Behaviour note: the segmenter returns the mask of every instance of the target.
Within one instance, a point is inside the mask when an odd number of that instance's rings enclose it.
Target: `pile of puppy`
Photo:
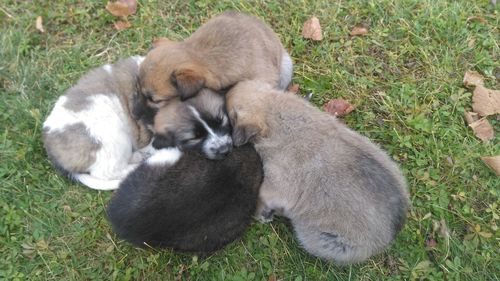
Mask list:
[[[254,215],[263,222],[269,222],[275,214],[288,218],[302,247],[313,255],[341,264],[361,262],[386,248],[403,226],[409,202],[405,180],[396,164],[375,144],[301,98],[284,90],[291,81],[292,61],[273,30],[256,18],[237,12],[226,12],[210,20],[183,42],[163,41],[144,57],[137,56],[92,70],[59,98],[43,126],[43,140],[49,159],[61,173],[94,189],[107,190],[117,189],[107,208],[107,214],[115,232],[124,239],[138,246],[160,247],[189,252],[211,253],[240,237],[249,225]]]

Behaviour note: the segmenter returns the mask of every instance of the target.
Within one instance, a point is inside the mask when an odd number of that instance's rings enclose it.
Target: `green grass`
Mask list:
[[[234,3],[230,1],[140,1],[137,14],[130,18],[133,28],[118,32],[113,29],[114,18],[104,8],[106,1],[6,1],[0,3],[0,179],[0,280],[174,280],[179,277],[185,280],[267,280],[272,273],[280,280],[500,280],[500,237],[498,229],[500,179],[479,160],[479,156],[500,154],[499,136],[500,122],[496,117],[489,117],[498,134],[489,144],[480,142],[465,124],[462,113],[471,108],[471,93],[462,87],[462,77],[466,70],[476,70],[485,76],[487,86],[500,90],[499,8],[491,5],[489,1],[435,1],[431,0],[337,1],[263,1]],[[382,145],[402,166],[410,187],[412,206],[405,228],[390,249],[362,264],[346,267],[338,267],[310,256],[300,248],[283,220],[267,225],[254,223],[242,240],[207,258],[161,251],[135,249],[115,236],[105,218],[105,207],[111,193],[93,191],[58,176],[48,161],[41,140],[41,125],[58,96],[89,69],[134,54],[146,54],[153,37],[185,38],[210,17],[230,8],[247,12],[261,18],[274,28],[292,55],[295,65],[294,82],[300,84],[302,94],[314,92],[313,102],[319,107],[330,98],[341,97],[355,104],[358,108],[344,119],[348,125]],[[302,23],[313,14],[319,18],[323,28],[324,41],[313,42],[300,38]],[[369,36],[351,38],[347,34],[356,23],[370,26]],[[35,28],[35,17],[43,16],[46,33],[39,33]],[[446,222],[450,237],[440,235],[439,220]],[[425,248],[428,239],[436,239],[435,249]],[[466,19],[471,16],[481,16],[485,22]]]

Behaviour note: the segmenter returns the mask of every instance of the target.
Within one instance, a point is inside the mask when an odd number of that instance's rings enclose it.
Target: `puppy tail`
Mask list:
[[[338,265],[347,265],[361,262],[378,252],[374,244],[373,241],[366,241],[366,245],[361,245],[352,242],[347,238],[335,233],[319,231],[313,228],[299,225],[294,225],[294,230],[301,245],[311,254],[326,260],[335,262]]]
[[[89,174],[72,174],[73,178],[92,189],[99,190],[113,190],[118,189],[119,186],[121,182],[121,180],[107,180],[98,178],[93,176]]]

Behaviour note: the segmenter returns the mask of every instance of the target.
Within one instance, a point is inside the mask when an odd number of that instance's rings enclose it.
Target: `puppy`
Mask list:
[[[139,56],[135,56],[118,62],[112,65],[108,64],[92,70],[82,77],[75,86],[67,90],[65,94],[59,97],[53,109],[43,124],[43,142],[49,158],[53,164],[61,173],[70,178],[76,180],[93,189],[106,190],[116,189],[121,179],[125,177],[142,160],[149,150],[147,146],[151,138],[151,134],[147,129],[143,121],[137,121],[130,110],[137,101],[137,83],[139,67],[144,58]],[[143,118],[149,116],[143,113]]]
[[[217,91],[228,88],[239,81],[247,79],[259,79],[267,81],[273,86],[285,89],[290,82],[293,70],[291,58],[283,47],[278,37],[272,29],[256,18],[242,13],[231,11],[222,14],[210,20],[203,25],[188,38],[181,42],[168,41],[164,39],[159,45],[148,53],[140,71],[141,91],[147,99],[147,105],[154,108],[159,108],[165,105],[172,99],[179,96],[184,100],[196,95],[203,88],[207,88]]]
[[[250,223],[256,208],[259,189],[263,177],[261,160],[252,145],[246,145],[236,149],[224,159],[220,161],[210,161],[198,152],[191,150],[183,154],[176,148],[162,149],[156,152],[127,177],[115,193],[107,208],[107,214],[114,231],[118,236],[135,245],[167,248],[187,252],[209,253],[217,250],[241,236]]]
[[[197,150],[204,154],[208,159],[221,159],[231,152],[232,148],[231,128],[225,107],[225,100],[222,95],[207,89],[202,89],[199,94],[188,100],[183,102],[178,98],[174,99],[166,106],[158,110],[154,118],[153,130],[155,134],[152,144],[154,148],[159,149],[169,147],[177,147],[183,151],[190,150]]]
[[[233,128],[233,141],[236,146],[249,142],[253,143],[263,162],[265,176],[260,192],[260,206],[257,214],[264,220],[272,219],[273,211],[290,219],[297,237],[303,247],[313,255],[341,264],[347,264],[360,262],[381,251],[389,245],[403,226],[409,203],[405,180],[396,164],[377,146],[361,135],[352,131],[329,114],[322,112],[299,97],[276,90],[265,84],[253,81],[239,83],[230,90],[227,97],[227,109]]]

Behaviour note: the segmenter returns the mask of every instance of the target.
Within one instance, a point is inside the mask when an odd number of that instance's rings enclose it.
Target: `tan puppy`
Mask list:
[[[317,109],[301,98],[292,94],[272,89],[269,85],[249,81],[239,83],[228,92],[227,99],[228,114],[233,128],[233,141],[236,146],[249,142],[253,143],[263,162],[265,176],[259,195],[261,205],[257,214],[264,220],[271,219],[274,211],[290,219],[301,245],[313,255],[342,264],[360,262],[379,252],[389,245],[403,226],[409,202],[405,180],[398,167],[378,146],[359,134],[349,129],[332,116]]]
[[[146,98],[150,107],[159,108],[167,104],[169,100],[178,96],[184,100],[197,94],[199,90],[205,87],[217,91],[227,88],[242,80],[251,79],[265,80],[272,85],[284,89],[290,83],[292,74],[292,61],[274,31],[255,17],[236,12],[226,12],[208,21],[203,25],[187,39],[181,42],[175,42],[164,40],[157,47],[150,51],[141,66],[140,75],[141,89]]]

